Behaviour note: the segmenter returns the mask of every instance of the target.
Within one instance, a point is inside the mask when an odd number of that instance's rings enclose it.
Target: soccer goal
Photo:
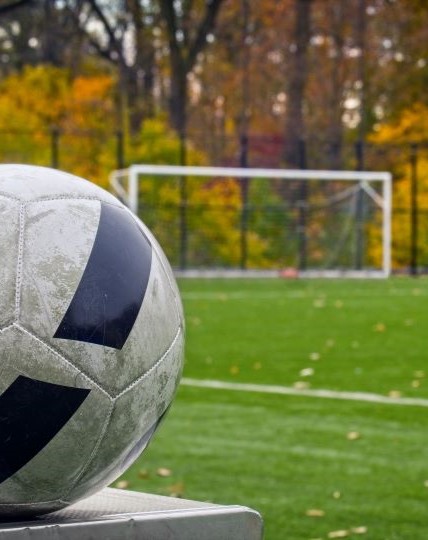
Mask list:
[[[246,275],[297,277],[388,277],[391,269],[391,173],[385,172],[267,169],[215,167],[146,165],[135,164],[126,169],[111,172],[110,182],[113,192],[152,229],[179,275],[195,276]]]

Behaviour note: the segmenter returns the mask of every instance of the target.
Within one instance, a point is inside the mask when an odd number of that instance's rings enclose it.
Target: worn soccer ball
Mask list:
[[[184,334],[183,312],[178,290],[166,258],[150,231],[128,209],[109,193],[85,180],[49,168],[15,165],[0,165],[0,516],[41,514],[59,509],[104,487],[118,477],[144,450],[173,399],[182,370]]]

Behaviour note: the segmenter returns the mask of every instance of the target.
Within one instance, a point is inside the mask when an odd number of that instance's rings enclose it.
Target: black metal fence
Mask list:
[[[298,142],[295,149],[296,160],[292,167],[307,169],[380,170],[392,171],[394,177],[393,236],[393,250],[395,266],[398,271],[406,271],[414,275],[428,270],[428,142],[423,140],[397,144],[377,144],[360,141],[338,144],[313,137]],[[88,131],[67,131],[53,127],[43,131],[9,130],[1,132],[0,158],[2,162],[32,163],[59,168],[94,179],[105,185],[108,172],[116,168],[123,168],[140,159],[134,147],[158,148],[165,144],[169,136],[141,137],[139,141],[130,141],[121,130],[111,133]],[[193,165],[194,149],[204,156],[205,162],[211,165],[266,167],[273,168],[284,167],[284,140],[281,135],[253,135],[236,137],[207,133],[191,133],[187,138],[171,136],[175,141],[174,151],[168,153],[162,162],[162,152],[157,152],[155,163]],[[244,268],[248,266],[251,223],[260,212],[249,199],[250,182],[246,178],[239,181],[238,254],[235,258],[236,265]],[[310,248],[305,231],[308,208],[305,202],[308,197],[305,184],[300,183],[295,219],[298,241],[297,267],[304,268],[311,257]],[[189,214],[186,181],[180,183],[180,199],[178,215],[177,264],[183,268],[191,263],[186,258],[190,238],[185,216]],[[273,206],[268,203],[262,212],[271,212],[270,221],[281,218]],[[363,264],[362,258],[358,263],[358,250],[363,250],[357,246],[356,267]],[[151,153],[146,151],[143,156],[149,161]],[[225,212],[227,208],[217,210]]]

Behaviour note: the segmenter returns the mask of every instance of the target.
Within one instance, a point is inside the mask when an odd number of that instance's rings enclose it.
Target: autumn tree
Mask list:
[[[153,93],[155,64],[155,31],[158,19],[158,11],[154,2],[143,2],[139,0],[118,0],[111,2],[103,0],[68,0],[65,7],[72,16],[80,34],[85,36],[88,51],[109,65],[116,69],[119,85],[118,94],[121,98],[118,108],[120,117],[125,112],[124,116],[120,122],[128,126],[133,134],[137,134],[143,118],[151,117],[154,113]]]
[[[185,0],[174,2],[167,0],[159,0],[161,12],[169,48],[170,82],[169,110],[172,125],[178,133],[185,134],[187,125],[187,110],[188,92],[187,77],[194,67],[198,59],[198,55],[205,49],[209,37],[214,31],[217,18],[223,0],[210,0],[206,2],[196,2]]]

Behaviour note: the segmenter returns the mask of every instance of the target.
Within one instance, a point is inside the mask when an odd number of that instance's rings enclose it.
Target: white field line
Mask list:
[[[321,389],[298,389],[284,386],[242,383],[236,383],[214,380],[204,380],[188,378],[182,378],[181,384],[186,386],[210,389],[226,390],[244,392],[294,396],[300,396],[314,398],[333,399],[347,401],[355,401],[391,405],[428,407],[428,399],[416,398],[395,398],[371,393],[355,392],[337,391]]]

